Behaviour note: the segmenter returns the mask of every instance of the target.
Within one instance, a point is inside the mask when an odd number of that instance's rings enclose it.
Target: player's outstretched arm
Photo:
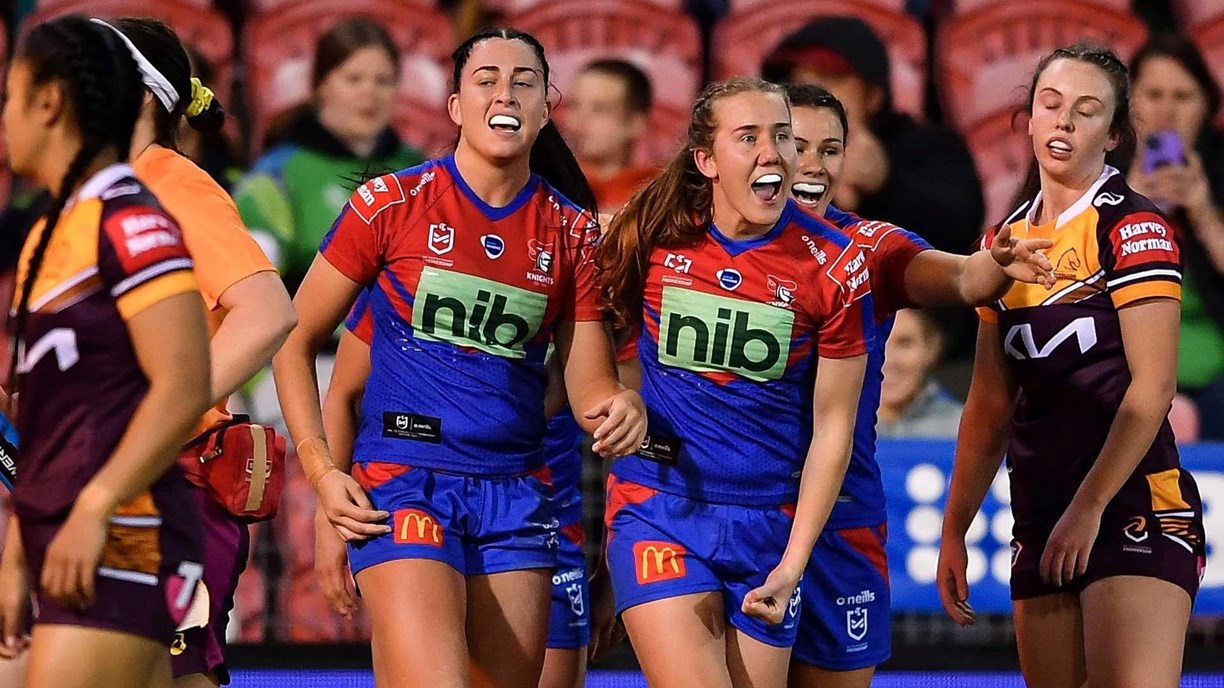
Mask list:
[[[1053,245],[1048,239],[1013,239],[1009,228],[1004,226],[994,238],[989,249],[982,249],[969,256],[964,256],[932,250],[923,251],[914,257],[906,268],[905,277],[906,297],[915,304],[922,306],[986,305],[1002,297],[1015,281],[1045,285],[1048,289],[1055,283],[1049,259],[1041,252]]]

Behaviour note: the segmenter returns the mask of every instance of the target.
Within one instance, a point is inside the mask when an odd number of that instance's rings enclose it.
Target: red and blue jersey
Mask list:
[[[852,454],[840,495],[826,525],[831,530],[873,526],[887,521],[884,492],[879,466],[875,459],[877,414],[881,399],[885,346],[892,329],[896,311],[915,305],[906,297],[905,272],[911,260],[920,253],[932,247],[918,235],[886,222],[865,220],[857,215],[830,206],[823,217],[850,237],[866,258],[871,277],[874,316],[872,320],[874,344],[869,348],[867,366],[856,421]]]
[[[354,460],[389,462],[474,475],[511,475],[533,470],[543,465],[545,354],[557,323],[600,320],[591,253],[599,225],[536,174],[509,204],[498,209],[483,202],[463,180],[450,157],[368,181],[356,191],[323,241],[319,253],[344,276],[369,288],[368,303],[372,318],[371,374],[366,386]]]
[[[648,407],[649,436],[637,453],[614,463],[613,472],[622,479],[702,501],[772,507],[794,502],[812,431],[812,399],[817,357],[848,358],[865,354],[872,342],[870,285],[865,257],[842,232],[789,202],[775,227],[763,236],[743,241],[730,240],[713,225],[697,243],[683,248],[655,248],[648,262],[638,354],[642,369],[642,395]]]

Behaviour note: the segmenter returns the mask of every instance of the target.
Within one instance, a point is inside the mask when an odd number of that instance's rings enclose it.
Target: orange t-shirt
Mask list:
[[[601,213],[613,214],[624,206],[635,192],[647,185],[661,171],[657,168],[648,166],[631,167],[624,169],[614,176],[602,179],[588,174],[588,181],[595,195]]]
[[[219,303],[222,294],[233,285],[259,272],[276,270],[249,233],[232,199],[210,176],[187,158],[170,149],[155,146],[148,149],[132,164],[140,180],[146,184],[173,218],[177,221],[194,262],[195,274],[207,309],[210,335],[215,334],[228,312]],[[231,418],[224,398],[204,415],[195,434]]]

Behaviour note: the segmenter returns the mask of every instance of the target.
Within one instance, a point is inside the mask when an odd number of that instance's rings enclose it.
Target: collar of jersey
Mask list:
[[[442,159],[444,164],[461,191],[476,208],[490,221],[498,221],[513,214],[525,205],[535,192],[539,182],[539,176],[533,173],[525,186],[506,206],[500,207],[491,206],[478,196],[470,187],[460,173],[452,155]]]
[[[1120,173],[1117,169],[1106,164],[1101,174],[1088,190],[1069,207],[1058,216],[1055,223],[1056,230],[1084,211],[1089,205],[1103,184],[1113,176]],[[1039,190],[1025,213],[1026,220],[1031,224],[1036,225],[1036,214],[1041,202],[1042,195]]]
[[[787,200],[783,212],[775,224],[769,231],[762,235],[748,239],[738,240],[730,238],[723,234],[711,220],[709,227],[709,233],[712,238],[721,245],[731,257],[735,257],[747,251],[766,245],[778,236],[785,227],[790,223],[794,205],[792,201]]]
[[[112,186],[121,179],[136,176],[135,171],[128,163],[114,163],[100,170],[86,181],[65,205],[65,210],[73,206],[77,201],[93,199],[99,197],[101,193]]]

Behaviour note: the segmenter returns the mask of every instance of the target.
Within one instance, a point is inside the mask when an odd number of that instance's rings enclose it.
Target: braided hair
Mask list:
[[[72,159],[45,214],[46,224],[30,257],[15,315],[14,342],[10,364],[10,379],[17,386],[16,368],[29,313],[31,294],[48,247],[65,206],[86,172],[99,154],[112,149],[120,161],[126,161],[143,96],[143,88],[137,66],[129,51],[114,32],[83,17],[74,15],[62,17],[34,27],[24,39],[15,58],[30,68],[32,88],[56,82],[62,86],[68,115],[81,133],[81,146]]]

